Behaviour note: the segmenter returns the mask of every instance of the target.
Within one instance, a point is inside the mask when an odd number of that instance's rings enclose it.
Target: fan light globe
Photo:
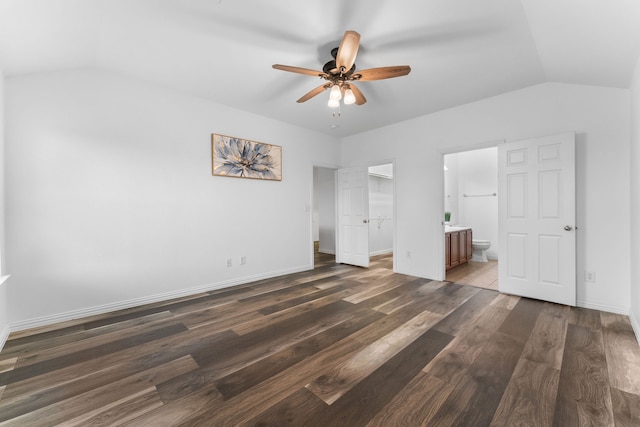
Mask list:
[[[339,99],[336,99],[330,98],[328,102],[328,106],[332,108],[336,108],[339,107]]]
[[[345,105],[349,105],[355,103],[356,100],[353,91],[349,88],[345,89],[344,102]]]
[[[333,85],[330,92],[330,99],[333,100],[339,101],[340,100],[342,96],[340,87],[337,85]]]

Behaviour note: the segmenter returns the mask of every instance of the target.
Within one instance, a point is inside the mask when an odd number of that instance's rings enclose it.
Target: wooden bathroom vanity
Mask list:
[[[445,262],[447,271],[453,268],[466,263],[472,258],[472,229],[468,227],[463,227],[445,226]]]

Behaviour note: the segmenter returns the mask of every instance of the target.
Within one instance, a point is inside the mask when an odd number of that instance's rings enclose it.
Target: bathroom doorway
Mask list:
[[[498,219],[498,154],[497,145],[483,148],[444,154],[444,209],[449,215],[445,216],[445,251],[449,252],[445,257],[448,264],[445,270],[445,279],[449,281],[498,290],[498,256],[499,252]],[[472,235],[473,245],[468,245],[466,241],[468,235]]]

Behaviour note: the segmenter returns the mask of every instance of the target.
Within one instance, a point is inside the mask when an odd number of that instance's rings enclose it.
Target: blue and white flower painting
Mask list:
[[[213,175],[272,180],[281,180],[281,155],[282,147],[213,133],[212,138],[213,166]]]

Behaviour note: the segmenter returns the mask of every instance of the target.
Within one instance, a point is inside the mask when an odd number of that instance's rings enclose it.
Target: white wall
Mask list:
[[[630,289],[629,282],[630,260],[623,249],[629,247],[630,204],[629,199],[629,143],[630,113],[629,90],[553,83],[546,83],[407,121],[343,139],[342,156],[344,166],[363,165],[381,158],[395,158],[397,247],[398,255],[394,258],[398,272],[440,280],[444,274],[442,223],[443,201],[443,166],[442,152],[473,147],[490,141],[501,140],[511,141],[574,130],[577,135],[577,216],[579,231],[577,242],[578,302],[581,306],[628,314]],[[584,270],[596,271],[597,283],[588,284],[584,282]],[[404,256],[411,251],[412,257]]]
[[[8,283],[3,276],[7,274],[5,266],[5,205],[4,176],[5,172],[4,157],[4,86],[4,74],[0,65],[0,348],[1,350],[9,334],[8,295],[7,291]]]
[[[459,175],[458,170],[458,153],[444,155],[444,165],[447,166],[443,176],[444,182],[444,212],[451,212],[449,224],[454,225],[460,223],[459,196],[458,192],[459,188],[458,179]]]
[[[335,172],[333,169],[321,167],[315,167],[317,192],[314,201],[314,210],[317,210],[318,216],[318,227],[319,253],[335,254],[336,247],[335,243],[336,225],[335,198]]]
[[[6,82],[7,135],[6,140],[7,179],[6,204],[8,269],[12,273],[10,319],[16,329],[133,304],[311,268],[311,247],[312,163],[339,164],[339,141],[328,136],[115,75],[86,70],[8,78]],[[214,132],[283,146],[283,178],[281,182],[217,177],[211,175],[211,136]],[[247,265],[239,265],[240,257],[246,255]],[[226,268],[226,258],[232,258],[233,266]]]
[[[318,205],[316,202],[318,198],[318,191],[319,193],[318,184],[318,168],[314,167],[313,170],[313,199],[312,224],[312,238],[314,242],[319,241],[319,218]]]
[[[0,67],[0,167],[1,165],[0,174],[0,276],[6,274],[5,253],[5,167],[4,163],[5,155],[5,106],[4,108],[5,102],[5,79],[1,64]]]
[[[640,342],[640,261],[640,218],[640,57],[636,63],[633,82],[631,88],[631,124],[630,171],[631,222],[630,227],[630,240],[631,244],[630,249],[631,266],[630,281],[631,285],[630,294],[631,307],[630,316],[638,341]]]
[[[393,179],[373,175],[369,175],[369,247],[370,255],[379,255],[393,252]]]

